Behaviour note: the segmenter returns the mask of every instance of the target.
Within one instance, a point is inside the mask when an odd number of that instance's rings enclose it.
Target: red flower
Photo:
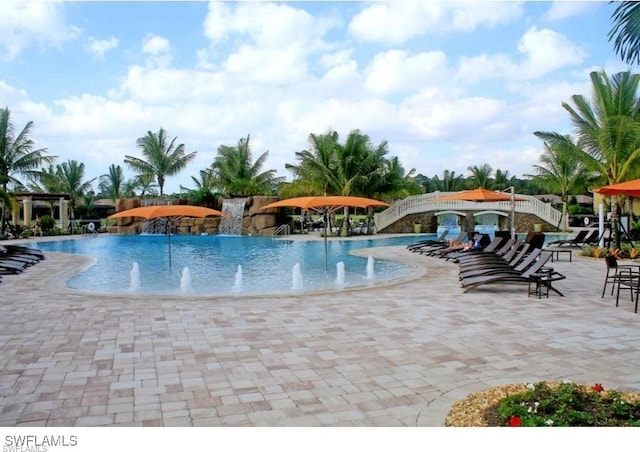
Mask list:
[[[598,393],[604,391],[602,384],[598,383],[597,383],[591,387],[592,390],[598,392]]]
[[[513,415],[509,418],[509,426],[516,427],[518,427],[522,425],[522,420],[520,417]]]

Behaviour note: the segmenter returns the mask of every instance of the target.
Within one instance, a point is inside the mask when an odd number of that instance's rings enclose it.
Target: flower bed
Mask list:
[[[640,393],[624,393],[605,389],[599,382],[589,387],[565,381],[560,383],[530,383],[516,384],[497,387],[471,394],[464,399],[454,403],[445,420],[445,426],[468,427],[488,426],[640,426]]]

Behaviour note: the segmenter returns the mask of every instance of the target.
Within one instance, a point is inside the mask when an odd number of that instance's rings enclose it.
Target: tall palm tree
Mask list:
[[[444,170],[441,179],[436,175],[432,178],[431,183],[433,191],[452,192],[459,191],[464,188],[464,180],[462,175],[457,175],[456,177],[455,171]]]
[[[282,187],[280,194],[282,196],[286,193],[287,197],[292,196],[334,194],[338,194],[331,191],[330,183],[331,175],[336,169],[336,158],[339,136],[336,131],[331,131],[324,134],[318,135],[311,133],[308,138],[310,149],[300,151],[295,153],[299,164],[285,164],[285,168],[292,172],[294,176],[294,181]]]
[[[572,95],[573,106],[563,102],[563,107],[568,111],[575,130],[577,145],[583,151],[580,155],[588,170],[596,172],[602,176],[606,184],[619,183],[638,177],[640,169],[640,102],[637,96],[638,87],[640,82],[640,75],[627,71],[608,76],[605,71],[591,73],[592,89],[592,97],[590,101],[581,95]],[[617,197],[612,195],[611,199],[613,228],[616,248],[620,246],[617,221]]]
[[[581,150],[573,141],[572,137],[568,135],[563,135],[553,132],[537,132],[533,133],[539,138],[544,140],[544,150],[540,157],[540,163],[533,166],[536,174],[524,176],[531,179],[534,184],[551,193],[560,195],[562,203],[562,213],[561,230],[567,232],[569,225],[567,207],[570,193],[580,193],[586,190],[588,178],[587,170],[579,157]]]
[[[7,107],[0,110],[0,190],[3,200],[9,196],[9,184],[20,187],[23,183],[15,177],[19,175],[28,178],[37,172],[38,168],[47,163],[53,163],[56,157],[46,155],[47,149],[43,148],[34,150],[34,143],[29,137],[33,127],[33,122],[29,121],[18,135],[14,135],[14,130],[10,118],[10,111]],[[0,204],[0,235],[4,235],[5,229],[5,202]]]
[[[160,196],[163,196],[164,187],[167,176],[171,176],[176,174],[186,167],[187,164],[195,158],[196,152],[185,154],[185,144],[180,144],[176,145],[177,136],[169,141],[166,130],[161,128],[158,133],[148,131],[146,135],[137,139],[137,145],[142,151],[143,158],[134,157],[129,155],[125,156],[125,163],[132,169],[141,174],[151,174],[155,176],[160,190]]]
[[[509,187],[514,185],[513,181],[514,177],[509,177],[509,171],[507,170],[504,171],[500,169],[496,169],[494,173],[494,177],[493,188],[497,190],[503,190]]]
[[[125,181],[122,166],[113,164],[109,166],[108,173],[100,176],[99,189],[102,195],[107,197],[115,203],[123,194],[123,189]]]
[[[326,194],[347,196],[352,195],[365,195],[373,180],[379,177],[385,161],[385,156],[388,151],[388,145],[385,140],[375,147],[367,135],[362,134],[359,130],[353,130],[348,136],[343,145],[338,142],[339,135],[334,130],[322,135],[310,134],[308,141],[311,145],[311,149],[297,152],[296,156],[299,162],[297,165],[286,164],[286,168],[292,171],[296,178],[292,185],[305,188],[309,192],[301,194],[312,195]],[[349,207],[344,207],[344,213],[343,226],[340,231],[340,235],[347,235],[349,231],[346,227],[349,221]]]
[[[621,2],[615,2],[618,4],[611,17],[614,22],[613,26],[608,35],[609,41],[614,40],[614,49],[624,62],[628,64],[640,64],[640,3],[633,1],[623,1]]]
[[[283,181],[284,177],[276,177],[276,170],[262,170],[270,151],[266,151],[253,162],[250,144],[250,134],[245,138],[241,138],[235,146],[220,145],[218,149],[218,153],[211,167],[215,183],[229,196],[270,195],[274,193],[278,184]]]
[[[488,164],[484,164],[480,166],[476,166],[476,165],[468,167],[468,171],[470,172],[470,182],[472,186],[469,188],[474,188],[491,189],[493,186],[492,173],[493,175],[493,168]]]
[[[85,173],[85,165],[75,160],[69,160],[56,166],[56,175],[58,178],[63,192],[68,193],[70,197],[69,201],[71,217],[71,232],[73,233],[74,223],[78,201],[91,190],[92,184],[95,178],[88,181],[84,181]]]

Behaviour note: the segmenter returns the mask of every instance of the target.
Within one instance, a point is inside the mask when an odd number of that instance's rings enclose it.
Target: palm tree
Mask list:
[[[180,186],[181,190],[186,190],[193,204],[211,208],[216,207],[217,201],[217,197],[222,193],[217,192],[215,179],[212,170],[201,170],[199,174],[200,178],[198,179],[191,175],[191,177],[196,187],[195,189],[190,189],[186,187]]]
[[[488,164],[484,164],[481,166],[472,166],[468,167],[468,170],[471,174],[470,178],[471,188],[491,189],[493,185],[492,175],[493,173],[493,168]]]
[[[611,17],[614,22],[612,29],[608,33],[609,42],[614,38],[614,49],[624,62],[628,64],[640,64],[640,3],[633,1],[623,1],[619,3]]]
[[[142,173],[137,175],[131,180],[125,183],[123,192],[132,194],[130,196],[136,196],[136,191],[140,189],[139,197],[143,198],[148,195],[151,196],[157,196],[158,192],[157,190],[158,186],[155,182],[155,175],[151,173]]]
[[[583,151],[580,156],[587,169],[601,175],[606,184],[620,183],[637,177],[640,169],[640,103],[636,94],[640,81],[640,74],[632,74],[628,71],[618,73],[608,77],[605,71],[590,73],[593,89],[591,102],[581,95],[572,96],[573,106],[566,103],[561,104],[569,113],[574,126],[577,139],[576,145]],[[612,195],[611,199],[613,228],[616,248],[620,246],[617,221],[617,197]]]
[[[431,183],[433,191],[452,192],[459,191],[464,188],[464,180],[462,175],[455,175],[455,171],[444,170],[441,179],[436,175],[432,178]]]
[[[513,181],[514,177],[509,177],[509,170],[504,171],[500,169],[496,169],[494,173],[494,177],[493,188],[497,190],[503,190],[509,187],[514,185]]]
[[[567,231],[569,226],[567,210],[567,206],[570,194],[586,191],[587,185],[587,172],[579,157],[581,151],[569,135],[562,135],[552,132],[538,132],[533,133],[539,138],[544,140],[544,151],[540,157],[540,164],[534,165],[535,175],[524,175],[531,179],[534,184],[551,193],[560,195],[562,203],[562,216],[561,227],[563,232]]]
[[[109,166],[108,173],[100,176],[99,188],[102,195],[113,201],[115,203],[122,195],[125,181],[122,166],[113,164]]]
[[[84,181],[85,165],[74,160],[70,160],[57,165],[56,170],[56,175],[59,180],[62,191],[69,194],[70,198],[69,202],[71,215],[71,233],[73,233],[76,207],[79,199],[80,199],[91,190],[91,185],[95,178],[88,181]]]
[[[280,195],[283,196],[286,192],[286,197],[295,196],[312,195],[337,194],[330,191],[330,185],[331,173],[335,171],[339,134],[333,130],[324,134],[318,135],[311,133],[308,138],[310,149],[300,151],[295,153],[299,164],[285,164],[285,168],[292,172],[294,176],[294,181],[281,187]]]
[[[165,130],[161,128],[158,133],[148,131],[146,135],[137,139],[137,146],[142,150],[143,158],[134,157],[129,155],[125,156],[125,163],[131,168],[141,174],[151,174],[155,176],[160,190],[160,196],[163,196],[166,177],[174,175],[186,167],[187,164],[195,158],[196,152],[185,154],[185,144],[176,145],[176,136],[170,142]]]
[[[423,186],[417,181],[414,175],[416,170],[412,169],[407,173],[396,155],[390,159],[384,159],[380,168],[369,181],[364,188],[362,193],[364,196],[379,199],[383,199],[389,202],[409,196],[420,194],[424,192]]]
[[[245,138],[241,138],[236,146],[221,145],[218,149],[218,153],[211,167],[214,181],[228,196],[270,195],[274,193],[278,184],[284,181],[284,177],[276,177],[276,170],[261,171],[270,151],[266,151],[252,163],[252,155],[250,147],[250,134]]]
[[[334,130],[322,135],[310,134],[308,141],[311,145],[311,149],[295,153],[299,163],[295,165],[287,164],[286,168],[292,171],[296,179],[292,184],[299,191],[306,190],[305,195],[317,195],[324,194],[348,196],[353,195],[364,195],[371,190],[372,181],[379,179],[385,162],[385,156],[388,151],[388,145],[385,140],[376,146],[372,145],[368,136],[355,129],[348,136],[343,145],[338,142],[339,135]],[[343,226],[347,226],[349,219],[349,207],[344,207],[344,213]],[[348,235],[348,228],[341,227],[340,235]]]
[[[3,199],[7,198],[10,184],[21,188],[22,184],[15,176],[20,175],[28,178],[36,173],[43,164],[55,162],[55,156],[47,156],[45,148],[33,150],[34,143],[29,137],[34,124],[30,120],[18,135],[14,135],[13,126],[10,120],[10,112],[8,108],[0,110],[0,193]],[[4,235],[5,229],[5,202],[0,204],[0,235]]]

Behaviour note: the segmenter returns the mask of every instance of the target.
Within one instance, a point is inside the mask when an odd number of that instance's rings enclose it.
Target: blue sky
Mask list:
[[[398,156],[404,167],[431,177],[448,169],[467,176],[469,166],[488,164],[518,177],[531,172],[544,146],[532,133],[538,130],[572,133],[568,115],[561,105],[575,94],[590,95],[589,72],[604,70],[609,74],[630,69],[615,54],[607,38],[614,6],[606,2],[425,1],[311,2],[218,2],[90,1],[78,2],[3,0],[0,4],[0,107],[9,107],[14,127],[20,131],[29,120],[34,121],[33,140],[61,162],[71,159],[85,162],[87,180],[104,174],[112,162],[124,166],[124,155],[140,156],[135,139],[162,127],[198,157],[180,175],[168,178],[165,192],[177,192],[180,185],[194,187],[191,178],[211,164],[220,145],[231,145],[250,134],[253,159],[269,150],[265,169],[276,169],[279,176],[291,177],[284,164],[295,163],[295,152],[308,148],[308,136],[334,130],[344,139],[355,128],[368,135],[375,146],[386,139],[390,156]]]

